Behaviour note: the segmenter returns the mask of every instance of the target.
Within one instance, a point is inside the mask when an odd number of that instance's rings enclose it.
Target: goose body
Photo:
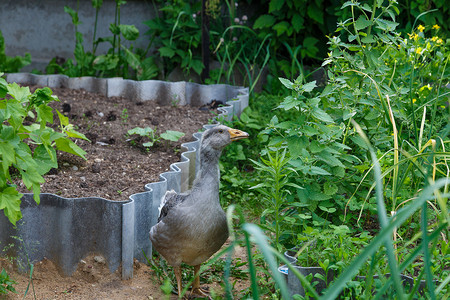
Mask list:
[[[204,295],[199,286],[198,272],[201,264],[207,260],[222,247],[228,237],[228,230],[225,212],[220,205],[219,196],[219,183],[220,179],[219,160],[223,148],[233,141],[248,137],[248,133],[222,125],[218,125],[204,132],[200,144],[200,169],[192,188],[188,193],[177,193],[169,190],[162,199],[158,223],[151,228],[150,238],[155,249],[173,266],[177,280],[179,296],[181,293],[181,272],[180,267],[182,262],[194,266],[196,277],[193,287],[193,291]]]

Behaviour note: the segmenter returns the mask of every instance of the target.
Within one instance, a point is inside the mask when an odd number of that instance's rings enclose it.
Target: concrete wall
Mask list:
[[[21,71],[29,71],[35,68],[43,70],[50,60],[56,56],[67,58],[72,57],[75,43],[75,30],[70,15],[64,12],[64,5],[68,6],[75,10],[77,5],[77,0],[0,0],[0,28],[5,39],[5,51],[8,56],[24,55],[27,51],[32,57],[32,64]],[[139,29],[140,35],[138,40],[134,42],[138,47],[146,48],[150,37],[144,34],[149,28],[141,22],[155,17],[155,10],[152,1],[142,0],[127,0],[126,4],[121,7],[121,24],[133,24]],[[85,51],[91,51],[94,28],[95,10],[91,4],[91,0],[79,0],[79,19],[82,23],[79,27],[79,31],[83,34]],[[109,30],[109,25],[114,22],[115,0],[104,0],[99,15],[97,37],[103,37],[112,36]],[[110,44],[102,43],[97,49],[97,53],[103,53],[110,48]]]

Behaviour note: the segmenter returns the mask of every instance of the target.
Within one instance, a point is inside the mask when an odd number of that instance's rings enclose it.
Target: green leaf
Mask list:
[[[130,51],[130,50],[122,45],[123,48],[125,53],[125,57],[127,62],[132,69],[137,70],[140,66],[140,60],[139,56]]]
[[[86,160],[85,156],[86,152],[81,148],[78,146],[73,142],[67,138],[60,138],[55,140],[56,145],[57,149],[62,151],[76,155],[81,157]]]
[[[311,112],[314,117],[324,122],[330,123],[334,123],[333,119],[324,111],[321,109],[315,106]]]
[[[35,91],[31,96],[30,102],[32,105],[39,106],[45,104],[47,104],[53,101],[59,101],[56,97],[51,94],[53,93],[51,89],[47,87],[43,87],[45,88],[40,88]]]
[[[56,151],[52,148],[48,147],[47,149],[44,145],[40,145],[34,150],[33,157],[34,159],[37,163],[37,170],[39,174],[43,175],[47,173],[51,168],[58,168],[58,166],[56,156]]]
[[[179,140],[179,139],[185,135],[183,132],[168,130],[167,131],[163,133],[160,135],[163,139],[175,142]]]
[[[40,145],[34,150],[33,157],[34,159],[37,163],[37,167],[39,174],[43,175],[47,173],[52,168],[58,168],[58,164],[56,158],[56,150],[50,147],[45,147],[44,145]]]
[[[317,155],[322,161],[333,167],[339,166],[341,167],[345,167],[340,160],[326,150],[321,152]]]
[[[53,124],[53,115],[52,111],[53,109],[51,107],[44,104],[42,104],[36,108],[37,116],[37,121],[44,125],[47,123]]]
[[[286,32],[287,32],[287,35],[291,35],[289,34],[290,24],[288,22],[284,21],[281,22],[276,24],[272,27],[277,33],[277,36],[281,36],[282,35]]]
[[[103,3],[103,0],[92,0],[91,3],[94,8],[99,9],[100,9]]]
[[[379,19],[377,18],[376,20],[377,28],[379,28],[385,31],[391,31],[395,30],[399,23],[398,23],[384,19]]]
[[[15,100],[11,100],[7,102],[5,118],[12,118],[8,121],[13,127],[17,129],[18,128],[22,125],[23,119],[26,115],[26,111],[23,106],[23,105],[19,103]]]
[[[61,126],[65,126],[69,125],[69,121],[68,117],[67,117],[59,112],[57,109],[56,111],[58,115]]]
[[[74,131],[73,125],[69,124],[71,125],[69,125],[63,129],[63,132],[67,134],[68,137],[74,138],[83,139],[87,141],[90,141],[84,134],[79,132],[75,130]]]
[[[309,191],[309,198],[314,201],[323,201],[327,200],[331,198],[331,196],[317,191]]]
[[[4,98],[6,95],[8,91],[8,84],[5,79],[1,78],[1,77],[3,74],[4,73],[0,72],[0,98]]]
[[[20,209],[20,205],[23,194],[21,194],[13,187],[8,187],[1,191],[0,192],[0,210],[4,210],[5,215],[13,225],[16,225],[16,222],[22,218],[22,215]]]
[[[320,24],[324,24],[324,17],[323,10],[318,8],[316,5],[309,5],[307,11],[308,16],[315,21]]]
[[[305,170],[307,174],[312,175],[332,175],[327,171],[325,170],[320,167],[314,166],[310,166],[309,169],[307,167]]]
[[[295,13],[292,18],[291,22],[293,27],[296,32],[298,32],[302,29],[304,28],[304,19],[299,13]]]
[[[147,136],[154,131],[152,128],[148,127],[143,128],[139,127],[136,127],[136,128],[129,130],[128,129],[128,134],[131,135],[136,134],[142,136]]]
[[[336,208],[333,207],[329,208],[328,208],[324,206],[319,205],[319,208],[324,211],[330,213],[332,213],[336,212]]]
[[[311,92],[316,86],[317,88],[316,81],[316,80],[309,82],[305,84],[302,86],[302,90],[306,92]]]
[[[139,36],[139,30],[133,25],[128,25],[120,24],[119,27],[120,32],[121,32],[125,39],[131,41],[136,40]]]
[[[29,88],[30,87],[22,87],[20,86],[16,83],[12,83],[8,85],[7,86],[7,90],[8,94],[12,96],[13,98],[17,100],[21,103],[23,103],[27,101],[27,97],[31,94]]]
[[[194,59],[190,61],[190,66],[196,73],[200,75],[201,74],[203,69],[204,69],[204,65],[202,61],[198,59]]]
[[[324,187],[324,192],[326,195],[330,195],[330,196],[334,195],[338,192],[338,188],[334,183],[330,182],[325,182]]]
[[[154,143],[153,141],[151,141],[141,144],[145,147],[151,147],[155,144]]]
[[[172,49],[168,47],[162,47],[158,49],[159,52],[161,56],[166,57],[172,58],[175,54],[175,51]]]
[[[369,149],[367,145],[364,141],[360,136],[352,136],[350,139],[357,145],[361,147],[363,149],[367,150]]]
[[[315,139],[314,139],[310,142],[309,147],[311,152],[314,153],[318,153],[324,150],[325,149],[325,145],[321,143]]]
[[[285,2],[285,0],[271,0],[269,6],[269,13],[271,13],[275,11],[279,11],[283,6]]]
[[[275,20],[274,16],[270,15],[261,15],[261,16],[257,18],[253,26],[254,29],[260,29],[268,27],[272,27],[275,22]]]
[[[287,139],[288,148],[291,155],[291,158],[294,159],[301,155],[302,149],[306,148],[307,144],[307,138],[303,136],[301,137],[300,137],[296,135],[294,136],[289,136]]]
[[[15,153],[15,147],[11,142],[7,141],[5,142],[0,142],[0,155],[2,162],[3,171],[5,174],[7,173],[9,168],[12,164],[16,162]]]
[[[109,29],[113,35],[118,35],[120,34],[120,30],[119,26],[115,25],[117,24],[111,23],[109,27]]]
[[[287,88],[292,90],[294,87],[294,85],[290,80],[283,78],[280,77],[278,78],[283,85]]]
[[[373,43],[377,40],[375,40],[373,35],[371,34],[369,35],[368,35],[362,38],[361,41],[364,43]]]
[[[82,42],[77,42],[75,46],[74,54],[75,60],[76,58],[77,63],[80,67],[85,66],[85,55],[84,48],[82,44]]]
[[[108,54],[104,55],[100,55],[95,58],[93,62],[94,67],[97,69],[111,70],[115,69],[118,65],[119,61],[119,57],[112,54]]]
[[[71,17],[72,18],[72,22],[74,25],[78,25],[80,24],[78,16],[78,13],[68,6],[64,6],[64,12],[68,13]]]
[[[342,117],[344,121],[347,120],[352,117],[356,114],[356,111],[351,111],[347,109],[344,109],[343,113],[343,117]]]
[[[355,23],[355,27],[358,31],[366,28],[372,24],[373,23],[364,16],[365,15],[360,15],[360,16],[356,22]]]

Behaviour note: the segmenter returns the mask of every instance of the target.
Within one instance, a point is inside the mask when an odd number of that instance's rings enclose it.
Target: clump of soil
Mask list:
[[[60,102],[53,102],[52,106],[65,114],[78,131],[86,135],[91,141],[77,140],[76,143],[87,152],[86,161],[73,155],[65,153],[58,154],[59,169],[50,171],[45,177],[45,182],[42,186],[41,193],[53,193],[64,197],[73,198],[97,196],[112,200],[127,200],[130,195],[144,191],[145,184],[159,180],[159,174],[169,170],[170,164],[180,161],[181,144],[193,140],[192,134],[199,131],[203,125],[208,123],[216,114],[213,110],[203,108],[184,106],[162,106],[152,101],[138,102],[122,97],[109,97],[96,93],[90,93],[83,90],[74,90],[62,88],[52,88],[54,95],[58,95]],[[147,149],[141,146],[142,140],[127,136],[127,131],[136,127],[152,127],[158,135],[168,130],[181,131],[186,135],[177,142],[170,142],[165,141]],[[19,191],[28,192],[22,183],[18,181]],[[31,91],[37,88],[31,86]]]

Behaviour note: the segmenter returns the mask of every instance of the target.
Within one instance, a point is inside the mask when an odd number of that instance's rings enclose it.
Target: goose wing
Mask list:
[[[173,190],[169,191],[168,190],[162,198],[161,205],[159,208],[160,213],[159,214],[158,222],[159,222],[168,214],[170,210],[182,203],[187,197],[188,195],[183,193],[179,194],[177,193]]]

